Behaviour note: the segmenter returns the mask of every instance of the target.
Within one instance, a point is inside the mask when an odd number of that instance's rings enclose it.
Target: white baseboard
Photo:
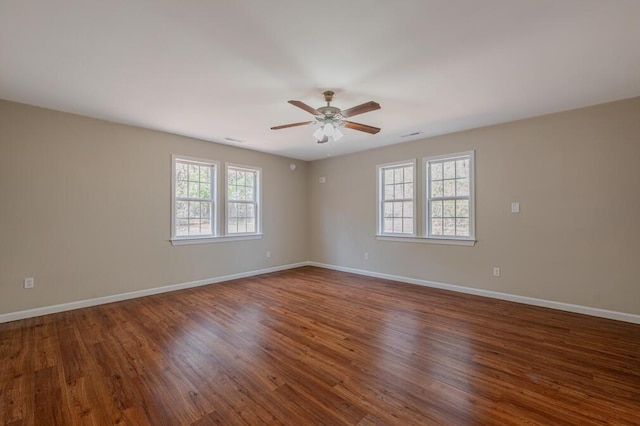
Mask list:
[[[308,265],[345,272],[386,279],[440,289],[492,298],[565,311],[616,320],[638,324],[640,324],[640,315],[633,314],[571,304],[504,293],[437,282],[375,272],[364,270],[321,263],[310,261]]]
[[[284,265],[246,272],[216,277],[194,281],[124,293],[90,299],[37,308],[4,314],[0,314],[0,323],[66,311],[120,301],[162,293],[217,283],[242,278],[290,269],[308,265],[308,262],[299,262],[299,263]]]
[[[418,285],[509,301],[588,315],[632,323],[640,324],[640,315],[614,311],[516,295],[419,279],[321,263],[312,261],[297,263],[211,278],[108,296],[32,309],[4,314],[0,314],[0,323],[93,306],[157,294],[195,287],[274,272],[306,266],[311,266],[391,280]]]

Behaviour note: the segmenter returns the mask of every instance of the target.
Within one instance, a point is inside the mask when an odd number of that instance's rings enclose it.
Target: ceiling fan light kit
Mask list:
[[[334,107],[330,105],[333,99],[334,91],[327,90],[323,94],[327,105],[316,109],[300,101],[292,100],[289,103],[314,115],[316,121],[299,122],[271,127],[272,131],[292,127],[313,124],[321,125],[314,131],[313,135],[318,143],[327,143],[330,137],[334,141],[341,139],[344,135],[339,127],[344,127],[372,134],[376,134],[382,129],[375,127],[349,121],[345,119],[356,115],[380,109],[380,105],[372,101],[344,110]]]

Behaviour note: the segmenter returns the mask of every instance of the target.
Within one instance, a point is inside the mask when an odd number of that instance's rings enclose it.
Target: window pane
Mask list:
[[[245,180],[246,182],[245,175],[246,177],[246,172],[242,171],[237,171],[237,178],[236,185],[246,186],[245,185]]]
[[[432,219],[432,224],[431,233],[434,235],[443,235],[443,219]]]
[[[413,202],[403,202],[403,214],[402,216],[406,218],[413,218]]]
[[[394,207],[393,212],[393,216],[396,217],[402,217],[402,202],[397,202],[393,203]]]
[[[200,218],[200,203],[198,202],[189,202],[189,218]]]
[[[255,205],[251,204],[247,204],[246,207],[246,216],[249,218],[254,218],[255,216]]]
[[[184,198],[188,197],[188,193],[187,188],[188,190],[188,185],[187,181],[177,181],[176,188],[176,197],[183,198]]]
[[[228,215],[230,218],[234,218],[237,217],[237,204],[235,203],[229,203],[228,206]]]
[[[455,200],[447,200],[443,201],[443,216],[446,217],[455,217]]]
[[[456,163],[456,177],[460,178],[464,178],[468,176],[469,166],[469,162],[468,158],[463,160],[457,160]]]
[[[394,199],[394,185],[385,185],[384,190],[384,200],[390,200]]]
[[[414,181],[413,176],[413,166],[408,166],[404,168],[404,181],[407,182],[412,182]]]
[[[469,201],[467,200],[456,200],[456,217],[459,218],[465,218],[469,217]]]
[[[388,233],[393,232],[393,219],[391,218],[385,218],[384,221],[383,232]]]
[[[413,233],[413,219],[403,219],[403,232],[406,233]]]
[[[395,183],[393,178],[394,176],[393,170],[389,169],[385,169],[384,172],[384,183],[387,185]]]
[[[188,203],[184,201],[177,201],[176,204],[176,218],[187,218],[188,216]]]
[[[442,163],[432,163],[431,166],[431,179],[434,180],[441,180],[443,177],[443,170]]]
[[[442,217],[443,213],[443,202],[441,201],[432,201],[431,204],[431,211],[432,217]]]
[[[246,199],[249,201],[255,201],[254,190],[252,187],[246,187]]]
[[[434,197],[442,197],[443,195],[443,181],[433,181],[431,185],[431,196]]]
[[[448,161],[443,163],[443,169],[444,167],[443,175],[444,179],[450,179],[455,177],[455,161]]]
[[[236,185],[237,177],[236,171],[234,170],[228,170],[227,176],[228,184],[229,185]]]
[[[384,204],[384,212],[383,216],[386,218],[394,216],[393,215],[393,204],[389,202],[385,203]]]
[[[207,219],[206,220],[202,220],[201,225],[201,234],[211,234],[211,221]]]
[[[456,235],[459,236],[469,236],[469,219],[463,218],[465,219],[456,219]]]
[[[238,200],[239,198],[239,187],[235,186],[229,186],[228,189],[228,196],[230,200]]]
[[[399,183],[403,182],[403,169],[401,168],[398,168],[394,169],[394,181],[395,183]]]
[[[396,184],[394,190],[394,198],[397,199],[402,199],[404,194],[404,185],[402,184]]]
[[[242,186],[238,186],[237,189],[237,199],[240,200],[246,200],[246,187]]]
[[[204,183],[200,184],[199,193],[199,198],[204,199],[210,199],[211,197],[210,184]]]
[[[200,230],[200,220],[198,219],[189,219],[189,235],[198,235],[201,233]]]
[[[181,180],[186,181],[188,177],[188,165],[183,163],[176,163],[176,180]]]
[[[246,217],[246,205],[242,203],[238,203],[237,206],[237,215],[239,218],[243,218]]]
[[[176,235],[179,236],[183,236],[188,235],[188,221],[185,219],[180,219],[176,220]]]
[[[247,232],[256,232],[256,225],[255,218],[247,218],[246,227]]]
[[[402,219],[400,218],[394,218],[393,221],[393,232],[396,233],[402,233]]]
[[[246,218],[242,217],[237,219],[237,232],[242,233],[247,232],[246,223]]]
[[[199,181],[199,172],[200,168],[198,165],[190,164],[188,167],[188,180],[191,181]]]
[[[469,190],[469,182],[468,178],[464,178],[466,179],[460,179],[456,180],[456,195],[459,196],[468,196],[470,195]]]
[[[447,197],[454,197],[455,195],[455,180],[445,180],[444,183],[444,196]]]
[[[455,235],[455,219],[451,218],[445,218],[444,221],[444,230],[443,234],[447,236],[451,236]]]
[[[203,218],[210,219],[211,215],[211,203],[203,202],[201,204],[200,202],[200,207],[201,217]]]
[[[231,233],[236,233],[238,232],[237,223],[237,218],[228,218],[228,232]]]
[[[407,199],[412,199],[413,197],[413,183],[408,183],[404,185],[404,198]]]
[[[198,198],[199,196],[199,183],[197,182],[191,182],[190,180],[189,185],[189,193],[188,197],[191,198]]]
[[[211,167],[209,166],[201,166],[200,169],[200,182],[206,183],[210,183]]]

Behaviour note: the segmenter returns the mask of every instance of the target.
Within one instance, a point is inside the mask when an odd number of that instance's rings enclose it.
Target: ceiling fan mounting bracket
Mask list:
[[[323,93],[326,103],[327,101],[327,106],[329,106],[329,103],[332,102],[334,92],[330,90],[327,90],[323,92]]]

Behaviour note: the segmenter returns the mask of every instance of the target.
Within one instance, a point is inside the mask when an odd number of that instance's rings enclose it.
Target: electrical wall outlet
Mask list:
[[[319,177],[319,183],[323,184],[326,183],[326,177],[322,176],[324,177]]]
[[[266,251],[266,258],[271,258],[271,251]]]
[[[511,212],[514,213],[519,213],[520,211],[520,203],[518,202],[512,202],[511,205]]]
[[[32,277],[28,277],[24,279],[24,287],[25,289],[29,289],[34,288],[35,282],[34,278]]]
[[[501,268],[499,267],[494,267],[493,270],[493,276],[496,277],[500,277],[501,275]]]
[[[364,260],[369,260],[369,253],[365,252],[364,255]]]

